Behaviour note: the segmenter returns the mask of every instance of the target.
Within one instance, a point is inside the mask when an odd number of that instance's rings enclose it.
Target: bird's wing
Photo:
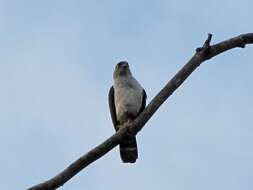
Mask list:
[[[146,106],[146,102],[147,96],[145,91],[144,88],[142,94],[143,92],[142,103],[142,104],[140,109],[138,113],[138,115],[144,110]]]
[[[117,132],[118,129],[118,123],[116,113],[116,111],[114,99],[114,89],[112,85],[109,91],[108,97],[110,112],[111,117],[114,127]]]

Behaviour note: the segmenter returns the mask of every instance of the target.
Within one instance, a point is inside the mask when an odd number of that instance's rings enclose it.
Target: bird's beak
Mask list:
[[[121,66],[125,69],[128,68],[128,63],[126,62]]]

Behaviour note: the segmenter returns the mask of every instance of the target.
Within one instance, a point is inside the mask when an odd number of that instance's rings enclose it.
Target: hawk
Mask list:
[[[122,61],[117,64],[114,71],[113,76],[113,85],[110,89],[109,94],[109,103],[111,118],[116,132],[125,122],[129,122],[135,119],[144,109],[146,105],[146,93],[140,84],[133,76],[130,70],[129,65],[126,61]],[[135,136],[127,135],[119,145],[121,158],[124,163],[135,163],[138,156],[136,137]]]

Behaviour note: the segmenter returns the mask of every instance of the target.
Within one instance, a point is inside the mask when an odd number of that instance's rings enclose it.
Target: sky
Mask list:
[[[117,62],[124,60],[128,61],[133,74],[146,90],[149,102],[174,74],[191,58],[196,48],[202,45],[209,33],[213,34],[213,44],[243,33],[252,32],[253,4],[251,0],[232,1],[227,0],[219,1],[145,0],[133,1],[59,0],[50,1],[16,0],[0,0],[0,115],[0,147],[1,151],[0,162],[0,189],[14,190],[27,188],[51,178],[75,160],[113,134],[114,130],[110,119],[107,95],[112,82],[112,73]],[[216,189],[253,190],[253,146],[252,110],[253,101],[252,74],[253,46],[248,45],[245,49],[233,49],[203,63],[162,106],[137,136],[138,142],[139,158],[135,164],[122,164],[117,147],[78,174],[59,189],[65,190],[136,189],[211,190]]]

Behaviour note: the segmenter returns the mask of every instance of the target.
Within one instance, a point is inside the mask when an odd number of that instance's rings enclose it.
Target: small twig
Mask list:
[[[209,50],[210,44],[212,38],[212,34],[210,33],[208,33],[208,36],[202,47],[197,48],[196,51],[197,53],[201,51],[206,54],[207,54]]]
[[[212,38],[212,34],[210,33],[208,33],[208,37],[203,46],[204,47],[209,47],[210,45],[211,40]]]

